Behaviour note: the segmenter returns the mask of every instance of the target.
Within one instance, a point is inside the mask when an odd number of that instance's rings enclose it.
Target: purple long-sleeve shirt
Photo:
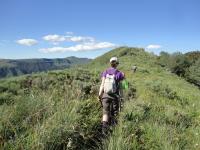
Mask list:
[[[115,74],[115,77],[118,82],[124,79],[125,76],[123,72],[120,71],[115,68],[109,67],[111,68],[106,69],[102,74],[101,77],[106,77],[107,74]]]
[[[115,74],[115,78],[117,82],[118,82],[122,81],[125,77],[125,74],[124,73],[120,71],[115,68],[109,67],[111,68],[106,69],[101,75],[101,77],[106,77],[107,74]],[[113,99],[117,99],[118,92],[115,94],[110,95],[105,93],[104,93],[102,98],[104,99],[105,98]]]

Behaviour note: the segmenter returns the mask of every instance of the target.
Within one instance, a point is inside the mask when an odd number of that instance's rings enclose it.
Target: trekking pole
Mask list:
[[[121,112],[121,98],[119,98],[119,112]]]
[[[119,112],[121,112],[122,108],[122,99],[123,99],[120,94],[119,99]]]
[[[122,106],[122,94],[120,90],[119,91],[118,103],[119,107],[119,112],[121,112]]]
[[[101,105],[100,108],[103,107],[102,98],[100,97],[98,97],[98,99]]]

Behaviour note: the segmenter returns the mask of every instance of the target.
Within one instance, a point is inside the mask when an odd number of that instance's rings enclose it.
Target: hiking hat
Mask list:
[[[110,63],[114,61],[118,63],[120,62],[118,61],[117,57],[113,57],[110,59]]]

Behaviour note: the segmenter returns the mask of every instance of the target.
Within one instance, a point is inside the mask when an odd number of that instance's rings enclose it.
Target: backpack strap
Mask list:
[[[115,77],[115,79],[118,83],[118,79],[117,81],[116,76],[119,71],[116,69],[114,73]]]

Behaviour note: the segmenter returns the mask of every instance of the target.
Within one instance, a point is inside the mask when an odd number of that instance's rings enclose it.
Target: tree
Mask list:
[[[160,52],[158,59],[159,64],[163,67],[169,67],[169,64],[170,54],[166,52],[162,51],[163,52]]]
[[[177,74],[179,76],[184,77],[187,69],[190,67],[191,63],[189,59],[184,54],[180,53],[175,53],[171,55],[170,60],[170,68],[171,72]]]
[[[186,76],[185,74],[187,80],[192,83],[198,86],[199,88],[200,86],[200,59],[198,59],[193,65],[189,67],[188,71],[186,72]]]

